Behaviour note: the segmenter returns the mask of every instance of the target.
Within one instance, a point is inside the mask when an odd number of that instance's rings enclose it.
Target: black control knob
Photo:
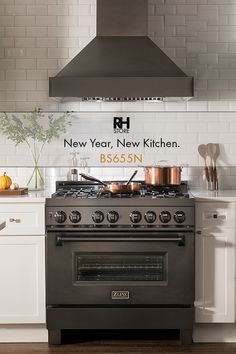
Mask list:
[[[163,223],[167,223],[171,220],[171,216],[170,212],[166,211],[162,211],[159,216],[160,221]]]
[[[80,222],[81,218],[81,215],[79,211],[71,211],[69,217],[69,218],[72,223],[76,223]]]
[[[141,213],[138,211],[133,211],[132,213],[131,211],[130,218],[131,222],[134,223],[139,223],[141,221],[142,217]]]
[[[185,221],[186,217],[184,212],[182,211],[177,211],[174,215],[174,219],[176,223],[183,223]]]
[[[66,221],[67,217],[66,213],[63,211],[58,211],[54,214],[54,218],[57,223],[64,223]]]
[[[119,214],[115,211],[111,211],[109,212],[108,212],[107,216],[107,220],[111,223],[116,223],[119,219]]]
[[[104,219],[104,214],[100,211],[96,211],[92,214],[92,218],[95,223],[101,223]]]
[[[156,220],[156,213],[153,211],[147,211],[145,214],[145,219],[147,223],[154,223]]]

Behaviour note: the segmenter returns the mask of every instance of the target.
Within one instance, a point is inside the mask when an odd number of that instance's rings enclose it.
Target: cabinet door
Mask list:
[[[0,282],[1,286],[0,295],[0,324],[21,323],[45,323],[45,238],[42,236],[0,236]]]
[[[196,299],[195,303],[196,311],[196,322],[214,323],[221,322],[235,322],[235,316],[234,305],[235,301],[234,278],[235,274],[234,255],[234,229],[219,229],[204,229],[198,230],[196,237]]]

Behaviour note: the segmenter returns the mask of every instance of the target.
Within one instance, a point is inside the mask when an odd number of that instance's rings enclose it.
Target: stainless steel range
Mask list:
[[[188,197],[186,182],[175,188],[171,187],[152,188],[145,186],[136,194],[115,194],[103,193],[101,186],[90,182],[57,182],[56,192],[46,202],[47,246],[47,327],[49,331],[49,344],[61,344],[61,330],[69,329],[179,329],[181,342],[189,344],[192,340],[194,289],[194,199]]]

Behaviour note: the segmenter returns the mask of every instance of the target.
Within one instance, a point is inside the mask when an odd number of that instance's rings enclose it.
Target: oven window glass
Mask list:
[[[146,256],[148,255],[80,255],[76,255],[76,280],[79,281],[147,281],[164,281],[166,272],[165,269],[165,254],[152,255]]]

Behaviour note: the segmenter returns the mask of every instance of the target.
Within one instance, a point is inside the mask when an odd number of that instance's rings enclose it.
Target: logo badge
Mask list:
[[[129,133],[130,125],[130,117],[125,117],[127,118],[121,117],[113,117],[113,125],[114,133]]]
[[[112,291],[111,294],[111,298],[114,299],[120,299],[122,300],[129,299],[129,291],[121,290],[123,291],[118,290],[120,291]]]

